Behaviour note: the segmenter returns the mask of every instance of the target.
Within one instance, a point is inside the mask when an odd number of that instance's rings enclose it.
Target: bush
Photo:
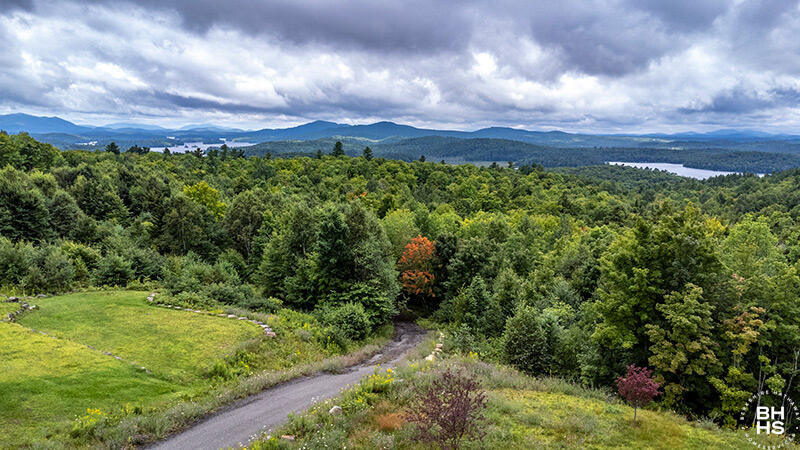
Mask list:
[[[95,273],[95,282],[97,285],[118,286],[126,286],[128,282],[132,280],[133,276],[133,272],[130,261],[115,253],[110,253],[103,257],[99,262],[98,267]]]
[[[342,305],[348,303],[354,303],[362,306],[370,323],[376,325],[385,323],[391,319],[396,313],[395,301],[387,295],[380,287],[374,284],[362,283],[354,283],[345,292],[330,295],[327,300],[327,304],[338,305]]]
[[[324,323],[340,330],[348,339],[355,340],[359,340],[365,338],[371,330],[371,326],[369,318],[363,306],[357,303],[347,303],[324,311],[323,316]]]
[[[409,410],[405,417],[409,422],[415,424],[418,432],[417,439],[427,444],[433,443],[444,449],[459,449],[463,439],[479,439],[485,435],[481,425],[487,401],[486,393],[481,389],[477,381],[465,374],[448,369],[442,372],[428,386],[416,386]]]
[[[241,304],[236,306],[253,311],[269,313],[273,313],[282,307],[282,303],[280,300],[273,297],[264,298],[260,296],[256,296],[245,299]]]
[[[504,361],[527,373],[535,375],[545,373],[550,367],[552,357],[550,345],[551,340],[546,325],[539,311],[530,307],[519,307],[516,312],[506,323],[502,339]]]
[[[185,308],[198,309],[211,309],[218,305],[217,304],[202,294],[195,292],[182,292],[175,295],[161,296],[156,297],[157,301],[160,303],[181,306]]]

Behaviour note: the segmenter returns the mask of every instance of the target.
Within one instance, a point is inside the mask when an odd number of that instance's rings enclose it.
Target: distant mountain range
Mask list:
[[[208,124],[190,125],[175,129],[126,122],[109,124],[102,126],[78,125],[57,117],[42,117],[23,114],[0,115],[0,129],[11,133],[28,132],[36,138],[64,149],[86,149],[101,148],[112,141],[124,148],[134,145],[147,146],[154,148],[181,147],[186,143],[201,142],[208,144],[220,144],[225,140],[229,142],[261,144],[250,153],[287,153],[317,148],[329,140],[343,140],[352,150],[368,145],[380,147],[387,153],[399,152],[406,155],[414,153],[458,156],[471,148],[481,148],[482,155],[486,146],[498,144],[498,153],[501,148],[513,154],[523,152],[517,142],[552,148],[617,148],[685,150],[714,148],[741,151],[800,154],[800,135],[776,135],[750,130],[720,130],[707,133],[651,134],[640,135],[626,134],[613,135],[568,133],[560,131],[534,131],[505,127],[493,127],[470,131],[427,129],[385,121],[362,125],[353,125],[324,121],[315,121],[294,127],[274,129],[245,130]],[[513,159],[510,154],[500,159]],[[424,149],[434,147],[433,151]]]

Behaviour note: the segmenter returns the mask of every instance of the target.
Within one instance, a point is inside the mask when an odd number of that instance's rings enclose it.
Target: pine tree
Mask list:
[[[109,143],[105,148],[105,151],[108,152],[115,154],[120,154],[120,150],[118,145],[114,142]]]
[[[373,152],[369,146],[368,146],[364,148],[363,152],[363,156],[367,161],[372,160],[373,156]]]
[[[344,156],[345,154],[343,149],[343,145],[341,141],[337,141],[334,146],[334,148],[331,154],[335,157]]]

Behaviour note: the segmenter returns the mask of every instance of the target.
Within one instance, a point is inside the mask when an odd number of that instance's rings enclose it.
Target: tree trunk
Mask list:
[[[634,418],[633,422],[635,426],[636,423],[637,415],[638,406],[634,406]]]

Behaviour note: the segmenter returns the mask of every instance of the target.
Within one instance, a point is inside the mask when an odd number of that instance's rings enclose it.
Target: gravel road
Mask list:
[[[397,363],[406,353],[423,339],[425,332],[414,323],[396,323],[394,339],[379,353],[366,362],[349,368],[345,372],[337,374],[325,373],[301,378],[277,385],[260,393],[244,399],[209,417],[186,430],[148,447],[152,449],[177,450],[216,450],[222,448],[235,447],[247,444],[253,437],[284,423],[291,412],[303,412],[315,403],[338,395],[342,388],[357,383],[362,376],[371,374],[378,364],[389,367]]]

